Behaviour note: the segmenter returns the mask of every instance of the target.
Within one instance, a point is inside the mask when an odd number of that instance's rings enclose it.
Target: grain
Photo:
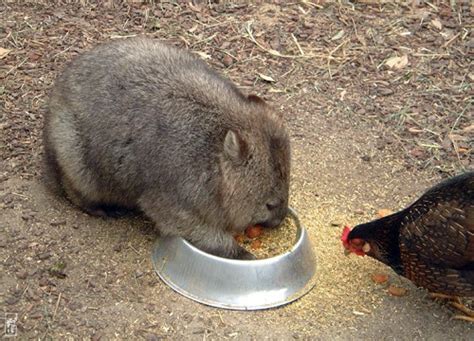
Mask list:
[[[255,255],[259,259],[263,259],[273,257],[284,253],[290,250],[296,241],[297,229],[295,222],[289,215],[277,228],[263,228],[262,233],[256,237],[250,238],[246,235],[238,234],[235,238],[245,249]]]

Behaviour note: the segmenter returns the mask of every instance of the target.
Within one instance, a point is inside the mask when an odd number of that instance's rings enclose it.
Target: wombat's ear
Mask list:
[[[224,152],[229,158],[235,162],[239,162],[243,160],[247,157],[248,151],[248,146],[245,140],[237,133],[229,129],[225,137],[224,144]]]
[[[266,102],[260,97],[256,95],[252,94],[250,95],[248,95],[247,99],[251,102],[258,104],[265,105],[266,105]]]

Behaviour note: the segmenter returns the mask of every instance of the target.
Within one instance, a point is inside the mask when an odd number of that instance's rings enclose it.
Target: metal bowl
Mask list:
[[[290,208],[289,215],[294,221],[297,227],[297,236],[295,245],[287,252],[271,258],[255,260],[237,260],[218,257],[204,252],[195,247],[185,240],[179,237],[160,238],[154,246],[152,260],[156,272],[161,279],[174,290],[191,299],[210,306],[238,310],[252,310],[265,309],[280,306],[296,300],[312,289],[315,284],[316,258],[306,231],[301,225],[295,212]]]

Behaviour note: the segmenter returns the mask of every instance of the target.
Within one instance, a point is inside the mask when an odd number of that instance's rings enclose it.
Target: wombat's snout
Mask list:
[[[288,213],[288,207],[287,202],[281,199],[277,199],[266,203],[266,207],[270,214],[269,219],[259,224],[265,227],[276,227],[281,224],[281,223]]]

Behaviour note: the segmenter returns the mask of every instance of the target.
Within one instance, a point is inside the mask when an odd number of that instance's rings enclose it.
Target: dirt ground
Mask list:
[[[466,340],[474,338],[474,326],[451,318],[454,311],[426,297],[426,293],[369,258],[345,257],[339,239],[343,224],[355,224],[374,218],[378,209],[400,210],[441,178],[474,168],[473,68],[472,62],[474,10],[468,1],[356,2],[316,0],[277,4],[217,4],[195,5],[174,1],[152,4],[106,4],[58,2],[0,1],[0,22],[0,326],[3,330],[3,312],[18,314],[18,339],[27,339],[239,339],[289,339]],[[307,228],[318,257],[318,281],[315,289],[298,301],[281,308],[255,312],[235,312],[206,307],[178,295],[162,283],[153,272],[150,258],[152,245],[158,234],[145,218],[103,219],[90,217],[49,193],[41,181],[41,130],[48,90],[68,60],[99,42],[143,33],[194,51],[249,93],[257,93],[284,113],[292,139],[292,186],[291,203]],[[374,284],[370,277],[376,272],[390,275],[389,283],[409,289],[403,298],[389,295],[387,285]]]

